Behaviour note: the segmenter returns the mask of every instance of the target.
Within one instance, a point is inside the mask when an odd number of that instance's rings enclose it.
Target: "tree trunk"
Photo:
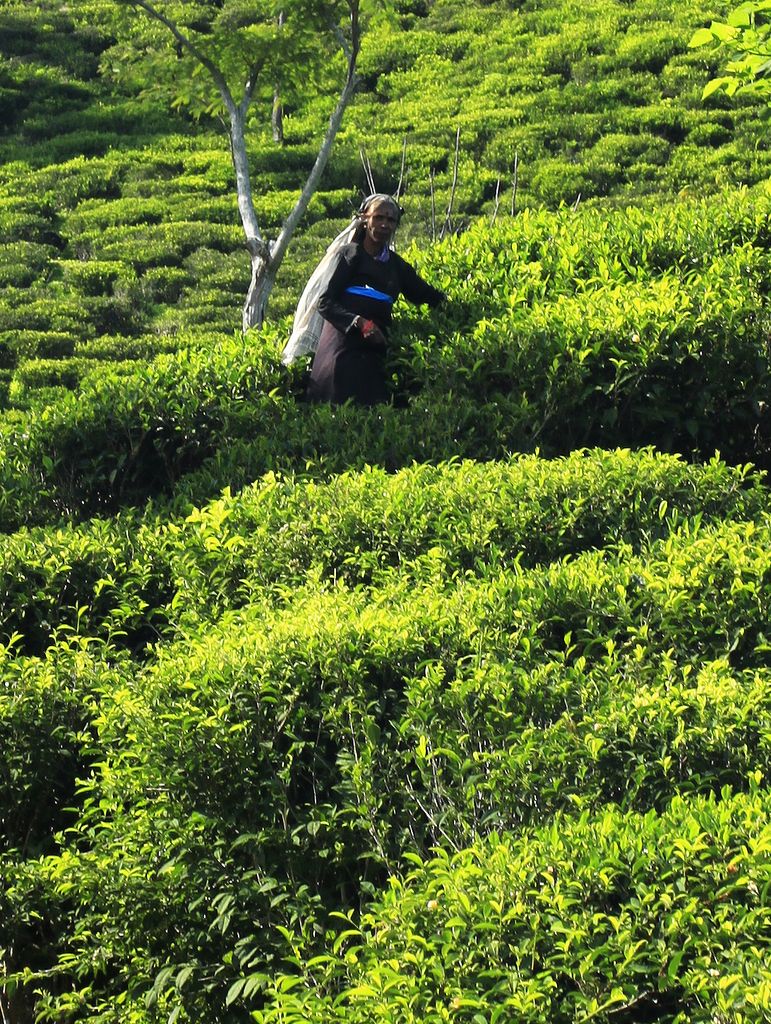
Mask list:
[[[248,158],[245,139],[245,111],[234,107],[230,111],[230,136],[231,152],[235,173],[238,208],[248,247],[253,254],[258,254],[258,247],[264,244],[253,203]]]
[[[263,326],[266,316],[268,301],[274,284],[278,266],[270,257],[266,258],[264,254],[252,253],[251,258],[251,279],[244,304],[242,315],[242,330],[244,334],[250,329],[255,328],[259,329]]]
[[[251,257],[251,279],[242,311],[242,329],[244,333],[252,328],[261,328],[265,319],[268,300],[280,261],[273,260],[270,243],[265,240],[260,232],[253,201],[245,139],[245,119],[243,110],[233,108],[230,113],[230,134],[231,150],[236,177],[236,187],[239,210],[246,239],[246,247]]]

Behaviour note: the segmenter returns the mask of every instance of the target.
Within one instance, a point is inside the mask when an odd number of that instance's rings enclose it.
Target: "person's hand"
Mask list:
[[[360,333],[365,340],[379,347],[385,347],[386,343],[385,335],[374,321],[366,319],[362,319],[359,325]]]

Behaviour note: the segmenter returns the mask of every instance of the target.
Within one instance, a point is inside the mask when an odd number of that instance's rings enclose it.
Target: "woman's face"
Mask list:
[[[373,244],[380,248],[389,244],[395,232],[398,222],[396,211],[391,203],[380,201],[374,204],[362,217],[366,227],[366,236]]]

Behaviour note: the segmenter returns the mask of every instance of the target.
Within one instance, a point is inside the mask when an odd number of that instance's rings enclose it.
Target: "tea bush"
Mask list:
[[[0,369],[0,409],[4,410],[6,408],[8,400],[8,392],[12,373],[13,372],[7,369]]]
[[[2,548],[0,635],[8,642],[14,636],[17,649],[41,656],[62,632],[75,631],[81,636],[100,637],[136,649],[157,638],[169,618],[166,609],[175,591],[163,531],[145,527],[130,518],[109,521],[95,521],[83,530],[61,527],[40,533],[20,533],[5,539]]]
[[[274,611],[257,596],[249,609],[165,649],[132,685],[102,692],[97,727],[100,752],[78,825],[79,850],[41,864],[41,878],[70,902],[74,915],[58,936],[59,978],[71,972],[95,1015],[128,1000],[166,994],[194,1018],[206,1004],[210,1020],[229,1020],[227,1006],[257,973],[252,992],[268,989],[281,968],[281,935],[295,943],[296,984],[323,951],[322,908],[351,911],[371,897],[411,851],[424,858],[436,846],[453,852],[513,828],[512,843],[526,842],[531,829],[565,840],[576,807],[587,815],[577,821],[576,849],[593,864],[587,821],[607,820],[609,840],[641,866],[651,860],[617,839],[627,821],[642,836],[659,821],[687,820],[700,806],[722,816],[747,806],[758,843],[750,944],[765,942],[766,889],[759,883],[767,867],[757,786],[768,770],[770,715],[764,640],[769,554],[768,529],[738,524],[670,538],[641,559],[593,553],[543,569],[503,571],[490,580],[460,580],[440,592],[435,583],[446,578],[441,551],[427,550],[418,585],[395,577],[371,593],[345,587],[293,589],[291,605]],[[699,862],[699,833],[674,829],[675,878],[688,877]],[[631,945],[656,977],[662,960],[656,936],[644,931]],[[111,949],[112,968],[105,986],[90,966],[99,949]],[[540,971],[548,991],[561,992],[561,972],[550,959]],[[551,885],[543,891],[545,923],[563,906]],[[605,975],[591,959],[583,973],[590,996]],[[580,875],[571,864],[554,872],[570,886]],[[752,641],[732,668],[737,635]],[[671,877],[656,863],[645,885]],[[610,906],[618,915],[629,888],[622,887]],[[538,864],[541,875],[557,854],[552,847]],[[547,926],[544,949],[560,950]],[[47,990],[60,1009],[66,996]],[[539,928],[522,924],[532,941]],[[108,871],[119,853],[121,872]],[[739,991],[753,991],[750,977]]]
[[[12,854],[22,859],[35,857],[54,848],[53,838],[56,832],[74,820],[78,777],[86,771],[93,753],[93,735],[88,725],[94,712],[88,681],[93,673],[94,658],[85,649],[64,640],[42,661],[21,657],[12,645],[1,648],[3,685],[0,695],[0,730],[4,754],[0,782],[1,855]]]
[[[108,362],[123,362],[131,360],[149,361],[159,354],[174,352],[191,344],[193,339],[192,331],[185,334],[166,337],[158,335],[147,335],[129,338],[111,335],[75,342],[74,355],[85,357],[90,361],[101,360]]]
[[[73,354],[77,340],[74,335],[62,332],[56,332],[27,330],[19,331],[13,330],[3,332],[0,336],[0,343],[8,354],[9,365],[15,365],[28,359],[66,359]]]
[[[191,280],[203,281],[210,287],[219,287],[228,292],[239,294],[243,290],[247,271],[247,262],[242,254],[224,253],[204,246],[193,251],[183,262]],[[236,306],[235,296],[229,300]]]
[[[15,371],[10,393],[11,400],[21,404],[30,393],[41,388],[60,386],[69,389],[76,387],[87,373],[93,369],[93,363],[89,359],[77,356],[70,358],[44,359],[38,358],[25,360]],[[120,372],[120,364],[113,364],[112,371]]]
[[[23,190],[29,195],[35,195],[48,209],[66,210],[85,200],[99,197],[105,199],[118,197],[122,170],[122,158],[116,154],[110,154],[99,159],[89,159],[82,155],[59,163],[54,160],[50,165],[39,169],[28,168],[26,172],[14,175],[14,188],[17,194]]]
[[[116,282],[127,277],[127,265],[119,261],[108,261],[58,260],[58,268],[64,282],[76,288],[87,295],[97,295],[110,294]]]
[[[25,242],[21,241],[4,244],[0,247],[0,286],[11,286],[15,288],[23,288],[29,286],[45,272],[54,251],[53,247],[29,241]]]
[[[519,296],[511,296],[512,312],[499,319],[482,321],[475,330],[439,350],[429,370],[424,353],[419,353],[419,371],[428,370],[426,385],[449,394],[468,389],[481,397],[516,387],[523,400],[543,417],[536,425],[543,442],[550,445],[562,438],[571,447],[601,442],[611,425],[615,444],[646,440],[668,449],[687,450],[689,435],[702,452],[720,445],[728,453],[733,447],[732,429],[749,438],[756,420],[755,406],[767,386],[763,284],[765,253],[739,250],[733,257],[716,260],[711,268],[688,283],[664,276],[640,288],[632,283],[619,287],[611,279],[573,297],[564,296],[529,309]],[[734,283],[739,274],[749,281],[756,274],[756,293],[738,297]],[[573,429],[575,407],[578,411],[578,430]],[[592,416],[586,412],[589,401],[595,402]],[[725,351],[725,338],[731,338],[730,351]],[[726,428],[733,415],[737,426]],[[553,416],[556,430],[549,428]]]
[[[562,557],[623,542],[639,551],[683,521],[757,520],[766,505],[766,489],[760,479],[716,461],[705,467],[690,467],[681,461],[643,452],[591,452],[552,462],[531,458],[481,465],[466,463],[409,468],[391,476],[378,469],[340,475],[326,484],[268,477],[234,497],[224,497],[169,521],[151,511],[143,521],[132,518],[14,534],[0,543],[0,635],[17,635],[21,650],[41,654],[63,625],[137,650],[182,618],[207,619],[248,603],[255,594],[269,592],[277,598],[310,581],[346,581],[350,586],[375,586],[393,571],[420,579],[430,550],[440,554],[447,577],[493,574],[510,563],[531,567]]]
[[[242,244],[242,234],[239,228],[203,222],[190,221],[165,224],[109,228],[102,231],[85,233],[80,236],[79,244],[92,255],[109,260],[121,259],[130,260],[137,269],[165,263],[177,265],[184,256],[203,246],[230,251]]]
[[[81,390],[45,407],[34,407],[21,430],[9,429],[0,441],[4,456],[0,470],[4,483],[0,520],[7,525],[37,522],[62,513],[82,517],[161,493],[190,468],[197,467],[210,450],[214,436],[238,436],[254,431],[255,409],[270,421],[272,408],[279,403],[274,389],[282,380],[281,364],[246,348],[241,339],[223,338],[221,346],[210,351],[184,348],[177,354],[160,356],[152,364],[125,368],[124,372],[100,364],[82,380]]]
[[[427,551],[439,555],[448,578],[469,574],[491,574],[512,563],[530,567],[584,551],[624,542],[638,548],[671,529],[680,517],[753,518],[765,507],[765,487],[716,463],[697,471],[678,461],[648,454],[586,452],[549,463],[534,457],[481,465],[466,462],[437,467],[415,466],[392,475],[374,468],[338,475],[328,483],[292,483],[270,476],[234,497],[225,497],[191,513],[175,543],[181,556],[179,606],[191,610],[203,600],[210,615],[222,600],[226,608],[248,602],[250,595],[278,585],[279,594],[310,579],[344,581],[352,586],[371,585],[394,570],[410,575],[422,572]]]
[[[287,973],[272,984],[258,971],[233,991],[234,1001],[247,992],[246,1005],[262,1000],[269,1008],[253,1013],[259,1024],[334,1021],[430,1022],[516,1019],[529,1022],[569,1022],[577,1019],[685,1021],[764,1020],[771,996],[763,961],[768,955],[768,796],[726,794],[723,800],[675,801],[664,815],[626,816],[613,811],[558,819],[524,837],[495,836],[453,856],[444,851],[418,865],[404,881],[393,877],[379,902],[358,927],[351,925],[305,968],[302,983]],[[288,936],[287,951],[305,949],[304,935]]]
[[[92,326],[89,322],[90,317],[84,316],[82,301],[74,298],[54,298],[49,291],[47,297],[30,296],[24,288],[15,289],[7,288],[3,297],[5,301],[0,306],[0,330],[5,331],[14,330],[78,334],[88,333]],[[92,312],[99,309],[98,299],[90,303]]]
[[[35,208],[36,204],[32,204],[18,197],[6,197],[0,196],[0,227],[3,233],[3,237],[10,243],[17,241],[32,243],[38,242],[47,233],[49,225],[47,219]]]
[[[769,198],[766,190],[726,192],[720,201],[684,201],[670,206],[603,213],[593,209],[523,215],[511,225],[476,225],[459,238],[447,240],[429,257],[415,250],[407,253],[427,276],[450,294],[450,303],[427,320],[421,311],[403,311],[391,368],[397,377],[396,406],[375,412],[297,405],[302,370],[287,375],[276,359],[287,328],[281,323],[247,345],[229,340],[188,351],[129,375],[100,375],[74,399],[30,416],[17,443],[6,435],[5,523],[39,522],[47,492],[57,506],[76,516],[143,500],[176,483],[183,472],[196,471],[186,490],[196,504],[229,485],[239,487],[270,469],[294,470],[311,462],[321,474],[374,462],[393,470],[416,459],[441,461],[453,456],[491,459],[540,447],[549,455],[585,445],[653,445],[708,457],[717,447],[733,461],[767,460],[760,424],[768,386],[766,281]],[[173,339],[190,324],[215,325],[223,309],[219,290],[189,289],[173,312],[156,313],[156,328]],[[91,298],[93,336],[108,319],[128,327],[128,307],[118,294]],[[40,300],[25,309],[56,310],[57,323],[75,331],[68,307]],[[188,270],[194,275],[218,264],[208,250],[195,249]],[[39,500],[28,505],[26,480],[44,481]],[[18,487],[25,495],[22,507],[15,498]]]
[[[73,211],[67,213],[65,223],[72,238],[76,239],[86,233],[114,227],[155,224],[169,220],[168,213],[171,197],[153,195],[146,197],[122,196],[106,204],[98,199],[87,199],[79,202]]]
[[[187,270],[177,267],[158,266],[149,268],[142,274],[139,287],[144,299],[153,303],[176,303],[186,288],[190,287],[193,282]]]
[[[254,607],[161,657],[147,680],[161,701],[176,704],[189,691],[179,727],[157,710],[142,728],[150,758],[169,787],[184,744],[178,796],[212,816],[226,786],[243,826],[263,804],[256,777],[273,777],[263,758],[271,756],[254,714],[264,716],[269,688],[281,726],[286,687],[291,688],[296,754],[322,758],[312,769],[300,758],[292,791],[308,799],[307,813],[348,793],[363,816],[351,822],[354,843],[360,828],[376,831],[377,848],[390,862],[405,845],[466,844],[479,832],[528,822],[582,798],[590,802],[616,801],[633,806],[661,806],[674,792],[717,791],[724,784],[743,786],[750,771],[766,772],[769,746],[765,604],[768,572],[767,531],[739,525],[709,530],[694,543],[688,532],[670,539],[648,557],[616,559],[594,552],[546,569],[512,570],[443,587],[452,570],[438,547],[420,557],[418,582],[394,576],[370,594],[338,586],[323,594],[295,589],[290,606],[271,615],[256,596]],[[190,713],[200,715],[206,743],[197,740]],[[251,686],[263,692],[252,709]],[[193,713],[193,693],[200,693],[201,706]],[[238,740],[226,741],[239,721]],[[191,770],[201,780],[189,790]],[[276,757],[288,756],[280,742]],[[190,739],[174,734],[183,727]]]

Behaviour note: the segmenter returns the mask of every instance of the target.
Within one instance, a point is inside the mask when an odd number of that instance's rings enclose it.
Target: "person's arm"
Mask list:
[[[404,260],[399,257],[399,268],[400,290],[409,301],[416,305],[425,303],[433,307],[438,305],[446,299],[446,295],[441,291],[428,283]]]

